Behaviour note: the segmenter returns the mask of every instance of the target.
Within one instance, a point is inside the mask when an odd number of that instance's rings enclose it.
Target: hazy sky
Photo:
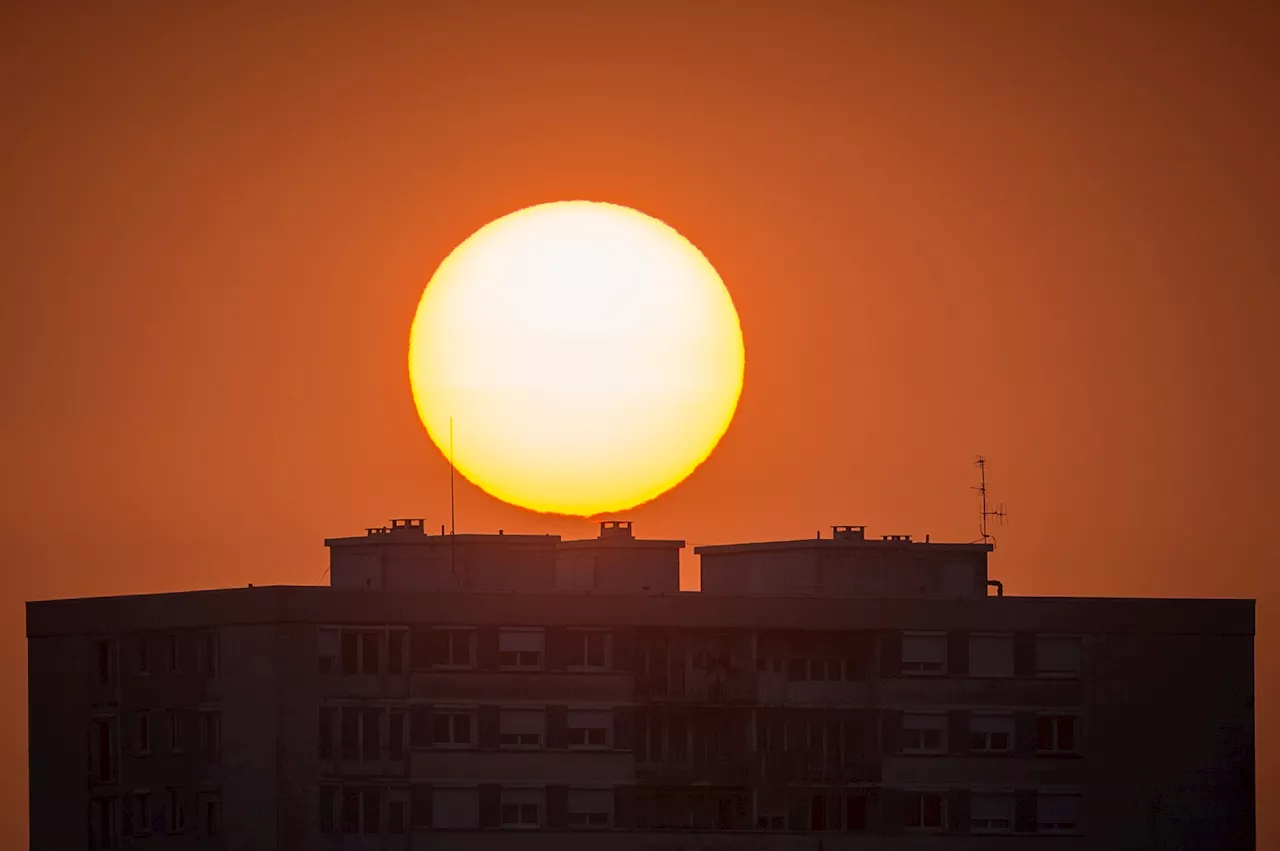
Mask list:
[[[0,525],[7,546],[0,645],[0,846],[26,844],[24,599],[322,580],[324,539],[404,516],[447,521],[447,466],[417,422],[405,365],[409,326],[424,283],[451,248],[490,219],[540,201],[583,198],[628,204],[667,221],[698,245],[723,276],[740,312],[747,348],[746,385],[736,420],[716,453],[685,485],[628,515],[640,535],[710,543],[806,536],[833,523],[868,523],[871,531],[971,541],[977,525],[972,455],[986,453],[993,492],[1012,513],[991,564],[1009,594],[1257,596],[1260,847],[1280,840],[1280,636],[1269,623],[1280,594],[1274,542],[1280,430],[1277,272],[1280,267],[1280,22],[1275,4],[858,2],[512,3],[357,4],[5,3],[0,14],[0,98],[4,105],[0,247],[0,433],[4,448]],[[461,530],[593,534],[590,524],[528,514],[462,485],[457,504]]]

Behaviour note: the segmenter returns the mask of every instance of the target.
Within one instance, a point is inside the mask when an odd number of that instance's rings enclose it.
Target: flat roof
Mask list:
[[[560,543],[560,536],[551,534],[509,534],[467,533],[451,535],[447,532],[442,534],[433,534],[397,531],[323,539],[325,547],[368,545],[447,545],[451,543],[460,544],[504,544],[553,545]]]
[[[616,537],[605,537],[560,541],[558,547],[562,549],[595,549],[606,548],[629,549],[681,549],[686,545],[686,541],[682,540],[654,539],[641,539],[618,536]]]
[[[933,550],[944,550],[970,552],[991,552],[994,548],[992,544],[978,543],[953,543],[924,541],[848,538],[814,538],[809,539],[697,546],[693,553],[715,555],[788,550],[817,549],[862,549],[927,547]]]
[[[826,596],[755,596],[685,592],[666,594],[625,594],[563,591],[533,592],[408,591],[318,586],[266,586],[158,594],[37,601],[26,603],[28,638],[256,624],[419,624],[658,627],[725,630],[746,629],[830,631],[903,630],[1035,631],[1092,634],[1185,634],[1254,635],[1256,601],[1249,599],[1112,598],[1035,597],[933,598],[838,598]]]

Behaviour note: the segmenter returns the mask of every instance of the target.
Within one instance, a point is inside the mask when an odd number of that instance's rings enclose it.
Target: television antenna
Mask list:
[[[972,488],[980,493],[981,499],[981,522],[980,527],[981,535],[980,542],[994,547],[996,540],[989,530],[989,522],[993,517],[999,526],[1004,526],[1007,513],[1004,503],[1000,503],[994,508],[989,507],[987,485],[985,475],[986,460],[984,456],[978,455],[974,465],[980,470],[980,484]]]

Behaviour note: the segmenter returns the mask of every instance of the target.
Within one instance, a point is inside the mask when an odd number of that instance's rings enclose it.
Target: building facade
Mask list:
[[[678,592],[678,541],[638,541],[627,523],[609,523],[589,542],[519,535],[429,535],[415,519],[330,541],[332,587],[271,587],[28,603],[32,849],[120,849],[535,849],[624,851],[695,850],[1254,848],[1253,601],[1006,597],[987,577],[985,545],[917,543],[905,535],[868,540],[860,526],[807,540],[701,548],[704,591]]]

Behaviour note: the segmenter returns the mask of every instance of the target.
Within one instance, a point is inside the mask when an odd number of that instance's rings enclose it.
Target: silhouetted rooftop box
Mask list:
[[[563,542],[558,535],[474,534],[427,534],[422,518],[393,519],[389,526],[367,527],[365,535],[325,539],[330,552],[330,583],[333,587],[420,590],[537,591],[560,590],[651,593],[673,593],[679,591],[679,552],[686,544],[681,540],[648,540],[635,538],[631,521],[602,521],[598,538]]]
[[[913,541],[909,534],[882,535],[879,540],[867,539],[865,525],[836,525],[828,539],[819,534],[812,539],[702,546],[693,551],[701,557],[701,588],[704,592],[726,594],[806,595],[880,597],[940,597],[959,598],[987,596],[987,556],[993,546],[985,543],[940,543]]]

